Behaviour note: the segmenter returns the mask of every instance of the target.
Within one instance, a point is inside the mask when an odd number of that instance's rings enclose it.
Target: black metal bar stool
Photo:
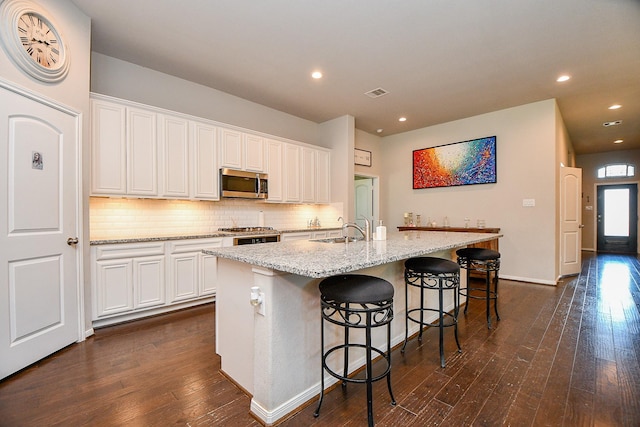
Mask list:
[[[441,258],[429,257],[416,257],[405,260],[405,303],[406,313],[405,324],[406,328],[404,345],[400,351],[404,353],[408,340],[409,320],[418,323],[420,327],[418,339],[421,343],[423,331],[423,326],[437,326],[439,330],[439,342],[441,367],[445,368],[445,361],[443,344],[444,340],[443,336],[445,327],[453,326],[458,352],[462,351],[459,343],[457,323],[459,310],[459,296],[458,291],[460,282],[459,277],[460,267],[455,262]],[[426,308],[424,295],[426,290],[438,290],[438,309]],[[420,291],[420,304],[418,308],[409,309],[409,286],[419,287]],[[453,314],[444,311],[443,295],[444,291],[452,291],[454,303]],[[425,312],[438,312],[438,321],[430,323],[424,320]],[[419,313],[419,318],[411,317],[414,312]]]
[[[464,248],[456,251],[460,267],[466,269],[467,286],[460,288],[459,294],[467,297],[464,312],[466,316],[469,304],[469,299],[481,299],[486,301],[486,313],[488,328],[491,329],[491,324],[490,301],[494,300],[494,309],[498,322],[500,319],[498,312],[498,286],[500,262],[500,252],[491,249],[481,248]],[[471,287],[470,277],[472,271],[485,272],[485,287]],[[493,283],[495,284],[491,290],[491,273],[494,273]],[[472,294],[473,291],[481,291],[483,294]]]
[[[368,425],[373,427],[372,383],[386,377],[392,405],[396,404],[391,387],[390,371],[391,367],[391,322],[393,318],[393,305],[394,287],[384,279],[370,276],[353,274],[332,276],[323,280],[319,285],[321,296],[321,348],[323,353],[321,363],[321,390],[319,404],[313,416],[318,417],[324,394],[324,370],[336,378],[342,381],[342,386],[346,387],[346,382],[366,383],[367,389],[367,399]],[[365,349],[366,359],[365,378],[348,377],[349,352],[351,348]],[[325,321],[344,327],[344,343],[325,350],[325,333],[324,329]],[[386,352],[372,346],[371,337],[372,328],[378,327],[387,325],[387,347]],[[327,365],[327,358],[333,353],[340,350],[344,351],[343,372],[339,373],[335,371]],[[364,329],[365,335],[365,343],[351,343],[349,337],[350,328]],[[381,373],[374,376],[373,371],[373,358],[377,355],[381,356],[386,365]]]

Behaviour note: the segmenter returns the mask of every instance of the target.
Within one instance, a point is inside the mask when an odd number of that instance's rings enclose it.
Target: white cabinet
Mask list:
[[[215,294],[217,278],[217,257],[203,254],[202,249],[222,246],[223,242],[222,237],[212,239],[203,239],[169,242],[169,257],[170,267],[169,280],[170,286],[169,295],[170,303]]]
[[[283,202],[301,202],[301,183],[300,166],[301,146],[285,143],[283,153],[283,174],[284,182],[283,189],[284,191]]]
[[[227,128],[220,128],[220,167],[224,167],[260,173],[265,171],[264,152],[264,140],[262,137]]]
[[[164,114],[159,114],[158,119],[159,179],[159,197],[189,198],[190,194],[189,187],[189,121],[182,118]]]
[[[334,230],[310,231],[299,232],[283,233],[281,235],[281,241],[309,240],[316,239],[339,237],[342,235],[342,231],[339,228]]]
[[[316,180],[316,203],[331,203],[330,190],[331,184],[330,161],[330,151],[318,150],[317,153]]]
[[[301,172],[302,185],[301,200],[304,203],[315,203],[316,199],[316,178],[317,166],[316,168],[317,151],[307,147],[302,147],[301,152],[302,165]]]
[[[164,242],[153,243],[137,243],[121,245],[106,245],[91,248],[92,268],[93,313],[92,319],[95,320],[151,307],[165,305],[165,269]]]
[[[138,108],[127,107],[126,112],[127,176],[127,195],[158,196],[157,183],[158,179],[157,170],[157,158],[156,113]]]
[[[269,139],[265,143],[265,148],[267,164],[268,184],[268,201],[273,202],[283,202],[283,142]]]
[[[191,164],[191,185],[192,191],[191,198],[203,200],[219,200],[219,176],[217,162],[217,153],[216,138],[217,128],[204,122],[195,121],[191,121],[191,153],[192,157]]]
[[[91,100],[91,193],[95,194],[126,195],[126,143],[125,106],[99,100]]]

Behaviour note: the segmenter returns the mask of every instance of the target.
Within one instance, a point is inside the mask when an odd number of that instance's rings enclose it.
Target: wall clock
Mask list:
[[[43,82],[52,83],[62,80],[67,74],[69,67],[69,54],[60,32],[47,11],[32,3],[22,0],[5,0],[0,6],[0,41],[7,54],[15,64],[27,74]]]

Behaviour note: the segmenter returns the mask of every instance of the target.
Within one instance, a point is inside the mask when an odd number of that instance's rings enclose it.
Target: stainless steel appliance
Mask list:
[[[233,242],[234,246],[238,245],[257,244],[261,243],[278,242],[280,241],[280,234],[271,227],[236,227],[232,228],[219,228],[219,231],[231,233],[236,233],[239,235],[234,237]]]
[[[220,193],[221,197],[245,198],[254,199],[266,199],[268,196],[268,175],[266,174],[242,171],[226,168],[220,168]]]

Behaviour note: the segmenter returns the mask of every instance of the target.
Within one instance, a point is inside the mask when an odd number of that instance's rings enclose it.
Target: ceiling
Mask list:
[[[354,115],[357,129],[384,136],[546,99],[556,98],[577,155],[621,149],[640,149],[640,0],[313,0],[108,0],[71,0],[92,19],[92,50],[100,53],[192,81],[318,123],[345,115]],[[381,87],[389,93],[376,99],[364,93]],[[310,75],[313,70],[321,70],[325,77],[315,81]],[[561,73],[573,77],[563,84],[555,81]],[[622,120],[621,125],[604,127],[603,122]],[[613,104],[623,105],[618,111],[607,108]],[[612,144],[615,139],[624,139],[623,144]]]

